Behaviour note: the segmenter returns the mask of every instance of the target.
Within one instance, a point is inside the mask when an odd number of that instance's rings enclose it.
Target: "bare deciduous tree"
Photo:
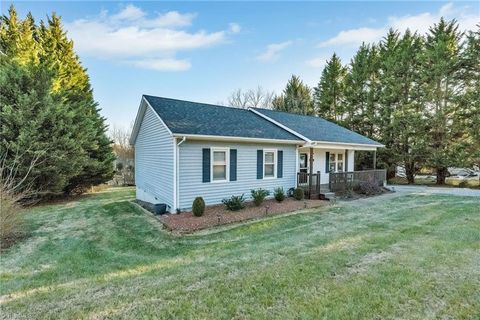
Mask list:
[[[265,90],[260,86],[254,89],[250,89],[243,91],[242,89],[238,89],[231,93],[227,100],[228,106],[239,108],[247,108],[252,107],[265,108],[272,109],[272,101],[274,96],[274,92],[269,91]]]
[[[24,155],[16,151],[13,160],[7,161],[8,149],[0,155],[0,248],[4,248],[11,244],[18,236],[22,230],[22,219],[23,209],[21,203],[25,204],[25,200],[30,198],[36,195],[36,191],[32,190],[30,185],[26,182],[28,177],[32,171],[41,161],[39,156],[34,157],[27,167],[27,171],[23,175],[19,174],[19,169]]]
[[[110,136],[113,142],[113,150],[116,156],[116,160],[115,163],[117,172],[121,175],[121,184],[126,185],[133,184],[134,178],[133,179],[134,163],[134,148],[129,142],[133,127],[133,123],[127,128],[116,125],[114,125],[111,131]]]

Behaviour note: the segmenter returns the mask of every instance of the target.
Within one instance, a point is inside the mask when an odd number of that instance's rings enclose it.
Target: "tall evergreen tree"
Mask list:
[[[314,98],[316,110],[321,117],[338,123],[342,123],[346,116],[345,111],[345,78],[347,70],[342,64],[340,58],[335,53],[327,63],[323,71],[319,83],[314,89]]]
[[[106,132],[107,127],[104,118],[100,116],[98,106],[94,99],[88,76],[86,71],[81,64],[78,56],[74,50],[73,41],[69,40],[62,28],[61,19],[54,13],[48,21],[48,25],[41,23],[39,35],[41,40],[41,60],[52,67],[54,71],[54,80],[52,88],[54,92],[58,92],[67,101],[69,106],[76,115],[76,122],[78,135],[77,140],[85,152],[86,158],[82,172],[78,176],[72,177],[65,189],[66,193],[74,190],[103,182],[109,179],[113,173],[112,162],[114,158]]]
[[[443,18],[428,31],[423,58],[423,74],[425,98],[428,105],[427,115],[429,119],[430,129],[428,133],[428,153],[427,161],[428,165],[436,169],[437,175],[437,184],[444,184],[448,171],[448,166],[462,165],[464,155],[459,138],[461,127],[461,115],[458,109],[458,96],[462,88],[458,87],[461,67],[460,58],[461,46],[460,41],[462,34],[458,29],[458,23],[454,20],[446,22]]]
[[[308,86],[302,82],[298,76],[292,75],[285,88],[283,92],[280,96],[276,96],[273,100],[273,108],[276,110],[306,115],[314,115],[315,113],[314,107],[312,99],[311,90]]]
[[[460,120],[458,126],[464,131],[458,135],[464,146],[460,151],[465,154],[461,157],[465,159],[465,165],[480,167],[480,62],[480,23],[475,31],[471,31],[467,34],[465,47],[461,54],[461,92],[458,98],[459,107],[458,110]]]
[[[350,129],[374,139],[378,139],[376,128],[376,116],[375,111],[377,106],[379,68],[378,50],[375,45],[370,46],[363,43],[350,62],[350,67],[345,78],[345,108],[346,118],[343,124]]]
[[[377,119],[377,124],[379,128],[379,139],[386,147],[379,150],[379,161],[386,167],[388,177],[392,177],[395,175],[396,163],[392,150],[392,146],[396,139],[394,127],[393,114],[399,103],[400,96],[398,93],[400,90],[400,85],[396,76],[397,66],[396,66],[399,48],[400,36],[399,32],[390,28],[385,38],[379,44],[379,66],[380,70],[379,77],[378,98]]]
[[[0,152],[7,164],[20,156],[22,163],[19,167],[18,175],[22,177],[26,175],[29,166],[34,159],[38,159],[37,164],[28,176],[24,186],[40,192],[51,193],[57,193],[62,192],[65,186],[71,178],[81,173],[84,165],[84,159],[78,156],[84,154],[81,147],[77,142],[76,133],[70,129],[74,124],[74,114],[69,111],[60,95],[51,93],[52,76],[50,71],[43,66],[31,63],[24,65],[3,56],[0,59],[0,67],[2,71],[0,75],[0,99],[2,124],[0,130]]]
[[[114,158],[106,132],[106,127],[104,118],[100,116],[98,106],[94,99],[88,76],[74,50],[73,43],[67,36],[62,27],[60,18],[54,14],[45,24],[42,20],[39,28],[35,24],[33,18],[30,13],[24,21],[19,21],[12,5],[9,12],[9,16],[2,17],[0,28],[0,45],[9,63],[2,63],[2,69],[8,70],[15,63],[30,69],[34,67],[42,69],[45,73],[38,71],[31,73],[24,71],[23,80],[34,74],[43,77],[46,84],[50,85],[48,93],[53,102],[62,108],[62,112],[58,112],[58,108],[44,108],[52,112],[57,111],[59,119],[48,126],[34,126],[36,131],[27,131],[32,135],[48,137],[53,140],[58,139],[63,125],[70,131],[68,136],[75,140],[76,152],[72,151],[67,159],[72,162],[71,170],[65,170],[63,175],[58,172],[60,182],[51,184],[47,183],[43,184],[45,191],[57,192],[60,184],[63,191],[68,193],[77,190],[82,191],[88,186],[107,181],[113,174],[112,162]],[[6,106],[10,105],[29,109],[15,100],[13,95],[2,96]],[[30,89],[37,91],[40,89],[18,84],[15,93],[28,95]],[[15,127],[26,125],[21,118],[11,118],[10,129],[15,133]],[[42,182],[41,178],[43,171],[50,172],[43,166],[49,162],[45,161],[38,167],[37,181]],[[52,156],[51,166],[58,165],[58,171],[63,168],[60,160]],[[12,79],[13,84],[19,82],[25,84],[30,82],[14,78],[12,72],[6,72]],[[40,148],[41,144],[34,144],[32,148]],[[8,112],[8,108],[2,110],[2,118],[4,112]],[[35,152],[43,152],[39,149]]]
[[[391,89],[390,93],[398,103],[392,111],[392,133],[394,138],[390,146],[390,150],[394,160],[395,164],[404,166],[408,183],[414,183],[414,178],[416,173],[420,166],[425,164],[424,159],[426,155],[425,151],[426,147],[425,134],[427,126],[427,120],[424,115],[424,109],[423,92],[421,84],[421,56],[423,52],[423,39],[416,34],[412,34],[408,29],[398,43],[398,49],[395,53],[395,62],[394,69],[392,73],[395,79],[397,84]]]
[[[13,60],[22,64],[26,64],[30,62],[38,63],[38,44],[36,41],[35,35],[36,31],[34,19],[30,13],[27,15],[26,19],[22,21],[18,19],[17,12],[12,4],[9,9],[9,16],[2,16],[0,20],[0,49],[2,53],[12,58]]]

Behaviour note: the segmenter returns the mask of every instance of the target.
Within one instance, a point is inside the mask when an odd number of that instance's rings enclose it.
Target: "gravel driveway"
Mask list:
[[[415,193],[438,194],[444,194],[462,196],[469,196],[480,197],[480,190],[465,188],[436,187],[417,186],[399,185],[388,185],[389,188],[394,188],[395,191],[401,193]]]

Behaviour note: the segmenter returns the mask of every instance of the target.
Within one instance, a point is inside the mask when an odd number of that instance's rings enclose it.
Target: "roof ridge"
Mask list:
[[[216,104],[208,103],[201,102],[188,100],[171,98],[167,97],[150,95],[146,94],[142,94],[142,96],[168,100],[174,101],[191,103],[196,104],[200,104],[215,107],[232,109],[243,110],[248,111],[248,109],[241,108],[230,106]]]

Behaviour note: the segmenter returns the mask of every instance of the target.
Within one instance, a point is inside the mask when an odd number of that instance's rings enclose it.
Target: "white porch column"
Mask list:
[[[354,161],[355,151],[353,150],[348,150],[348,171],[355,171]]]

